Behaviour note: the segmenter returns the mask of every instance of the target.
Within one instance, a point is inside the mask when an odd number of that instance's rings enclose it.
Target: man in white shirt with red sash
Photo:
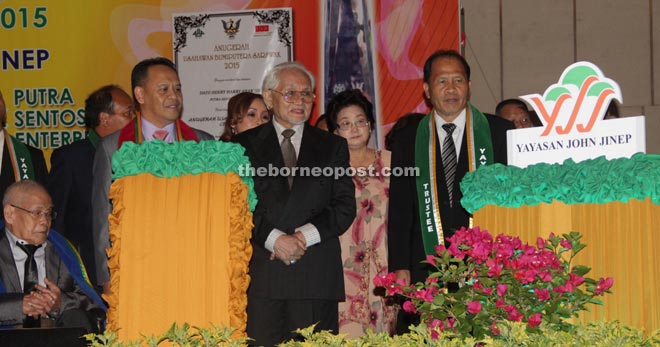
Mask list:
[[[421,263],[428,254],[435,254],[435,246],[441,244],[457,230],[470,225],[470,215],[461,206],[460,181],[468,171],[472,171],[481,166],[498,162],[506,164],[506,130],[513,129],[513,123],[494,116],[486,116],[469,103],[470,91],[470,68],[466,61],[458,52],[445,50],[436,52],[428,58],[424,66],[424,92],[433,109],[419,123],[403,128],[392,149],[392,168],[401,167],[419,167],[419,177],[391,177],[390,186],[388,238],[389,254],[389,271],[394,271],[406,284],[424,281],[428,274],[427,265]],[[409,323],[414,323],[414,317],[406,317],[404,313],[399,315],[398,332],[404,332]]]
[[[141,143],[144,141],[159,140],[170,143],[176,141],[189,141],[214,140],[213,136],[203,131],[191,128],[180,119],[183,109],[183,100],[180,81],[175,65],[169,60],[165,58],[152,58],[141,61],[133,68],[131,79],[133,95],[134,99],[139,106],[139,115],[119,131],[100,139],[95,155],[93,169],[92,202],[92,225],[94,238],[97,282],[104,287],[104,293],[109,293],[109,271],[107,265],[106,249],[110,246],[108,217],[112,210],[108,195],[112,177],[111,160],[113,155],[121,146],[125,142]]]

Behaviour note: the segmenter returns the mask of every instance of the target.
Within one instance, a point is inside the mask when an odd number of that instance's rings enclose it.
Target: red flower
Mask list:
[[[523,318],[524,317],[514,306],[508,313],[507,319],[511,320],[512,321],[520,322]]]
[[[550,293],[548,289],[541,289],[537,288],[533,290],[536,296],[539,301],[546,301],[550,299]]]
[[[573,273],[570,273],[569,276],[569,281],[572,285],[576,287],[583,283],[584,282],[584,278],[580,276]]]
[[[442,321],[442,320],[437,319],[433,319],[429,325],[430,328],[434,330],[436,330],[436,329],[440,331],[444,330],[444,324]]]
[[[601,295],[613,286],[613,278],[609,277],[605,279],[601,277],[593,293],[597,295]]]
[[[435,266],[437,265],[437,262],[434,255],[427,255],[426,258],[426,260],[430,265]]]
[[[537,248],[542,249],[544,248],[545,244],[545,240],[543,238],[539,237],[537,237],[537,242],[536,240],[537,246]]]
[[[491,330],[492,334],[496,336],[501,334],[500,330],[497,328],[496,323],[498,321],[494,320],[493,321],[491,325]]]
[[[439,332],[435,330],[432,330],[431,333],[431,339],[433,340],[437,340],[439,337]]]
[[[502,271],[502,267],[497,260],[493,259],[488,259],[486,262],[486,267],[487,265],[488,269],[487,275],[490,277],[498,277],[500,276]]]
[[[413,304],[410,300],[406,300],[408,301],[405,301],[402,307],[403,307],[404,311],[405,311],[408,313],[417,313],[416,307],[414,303]]]
[[[542,317],[541,313],[535,313],[528,318],[528,323],[531,328],[538,326],[541,322],[542,321]]]
[[[377,287],[383,287],[388,288],[392,286],[395,283],[396,279],[396,273],[392,272],[386,275],[382,276],[375,276],[373,280],[374,285]]]
[[[486,242],[479,242],[474,244],[471,250],[470,255],[477,264],[480,264],[488,259],[492,248],[491,244]]]
[[[426,302],[433,302],[434,298],[438,291],[437,287],[433,286],[425,289],[419,289],[414,293],[414,297],[421,299]]]
[[[542,271],[544,272],[540,272],[538,275],[542,281],[547,283],[552,281],[553,277],[551,273],[547,271]]]
[[[480,302],[476,301],[471,301],[473,302],[469,302],[467,306],[467,311],[473,314],[476,314],[480,312],[482,308],[482,306]]]
[[[498,284],[497,287],[497,295],[501,297],[503,297],[506,292],[508,288],[506,284]]]
[[[510,259],[513,255],[514,250],[514,246],[510,243],[498,243],[493,247],[495,251],[496,255],[496,259],[501,260]]]
[[[572,249],[572,245],[568,240],[564,239],[563,238],[560,242],[560,245],[564,248],[568,250],[570,250]]]

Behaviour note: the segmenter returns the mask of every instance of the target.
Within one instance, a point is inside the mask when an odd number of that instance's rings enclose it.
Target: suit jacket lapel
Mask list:
[[[0,275],[5,288],[8,293],[15,292],[22,292],[20,280],[11,250],[8,239],[5,233],[5,228],[0,229]]]
[[[271,123],[263,127],[255,139],[255,145],[256,155],[259,156],[259,162],[273,165],[277,167],[283,167],[284,163],[277,135],[273,124]]]
[[[311,168],[316,167],[322,167],[323,165],[319,159],[326,158],[328,154],[319,149],[318,137],[313,135],[314,130],[309,125],[305,124],[296,166],[299,168],[304,167],[309,167],[311,173]],[[305,177],[296,177],[294,180],[293,185],[287,200],[285,208],[286,211],[298,211],[300,201],[305,200],[300,195],[304,195],[308,190],[308,184],[317,182],[317,181],[304,178]]]
[[[274,125],[271,122],[264,126],[262,128],[255,140],[254,149],[255,147],[255,155],[258,156],[258,163],[263,165],[267,170],[271,166],[275,168],[280,168],[284,167],[284,162],[280,146]],[[289,189],[287,179],[284,177],[278,177],[274,180],[279,183],[273,185],[276,190],[274,193],[282,197],[288,197],[289,193]]]
[[[62,264],[58,255],[53,245],[48,243],[45,249],[46,274],[46,278],[55,283],[59,285],[59,277],[60,267]]]
[[[319,153],[319,146],[318,137],[312,135],[313,130],[311,126],[305,124],[300,149],[300,153],[298,153],[298,157],[297,166],[318,166],[317,159],[322,157],[326,157],[327,154]]]
[[[2,162],[2,166],[0,170],[0,194],[4,194],[5,189],[10,185],[15,182],[15,176],[11,160],[6,142],[2,149],[3,153]],[[2,132],[0,130],[0,136],[2,136]]]

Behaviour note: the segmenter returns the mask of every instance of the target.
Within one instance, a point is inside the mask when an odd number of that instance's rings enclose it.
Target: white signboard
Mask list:
[[[234,95],[245,91],[261,94],[261,83],[266,72],[273,66],[279,63],[293,60],[293,46],[291,8],[249,10],[247,11],[187,14],[173,14],[173,41],[174,57],[179,73],[182,85],[184,104],[183,120],[193,127],[206,131],[219,138],[222,133],[227,115],[227,101]]]
[[[524,167],[542,162],[547,163],[560,163],[569,158],[577,162],[598,157],[603,155],[608,159],[624,157],[629,157],[638,152],[645,152],[645,118],[641,116],[604,120],[597,122],[592,130],[587,133],[575,132],[560,136],[556,135],[540,136],[544,129],[539,127],[510,130],[507,132],[508,158],[508,164],[520,167]]]
[[[578,62],[565,69],[558,82],[547,88],[543,95],[535,94],[526,95],[520,97],[531,105],[538,115],[544,127],[511,130],[507,132],[508,164],[521,167],[539,163],[560,163],[570,158],[577,162],[605,155],[607,159],[627,157],[639,152],[645,152],[645,120],[643,116],[603,120],[609,103],[615,100],[622,102],[621,90],[616,82],[606,77],[598,67],[588,62]]]

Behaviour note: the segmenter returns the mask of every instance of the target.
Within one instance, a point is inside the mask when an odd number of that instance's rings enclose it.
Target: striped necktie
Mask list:
[[[447,123],[442,125],[442,127],[447,134],[443,142],[443,145],[441,150],[442,154],[442,160],[448,192],[450,206],[453,207],[453,190],[457,164],[456,148],[453,139],[452,134],[456,127],[456,125],[452,123]]]
[[[297,162],[295,149],[292,143],[291,138],[296,132],[292,129],[285,129],[282,133],[283,139],[281,144],[281,148],[285,166],[291,169],[296,166],[296,162]],[[293,177],[291,170],[288,179],[288,183],[290,190],[293,183]]]

